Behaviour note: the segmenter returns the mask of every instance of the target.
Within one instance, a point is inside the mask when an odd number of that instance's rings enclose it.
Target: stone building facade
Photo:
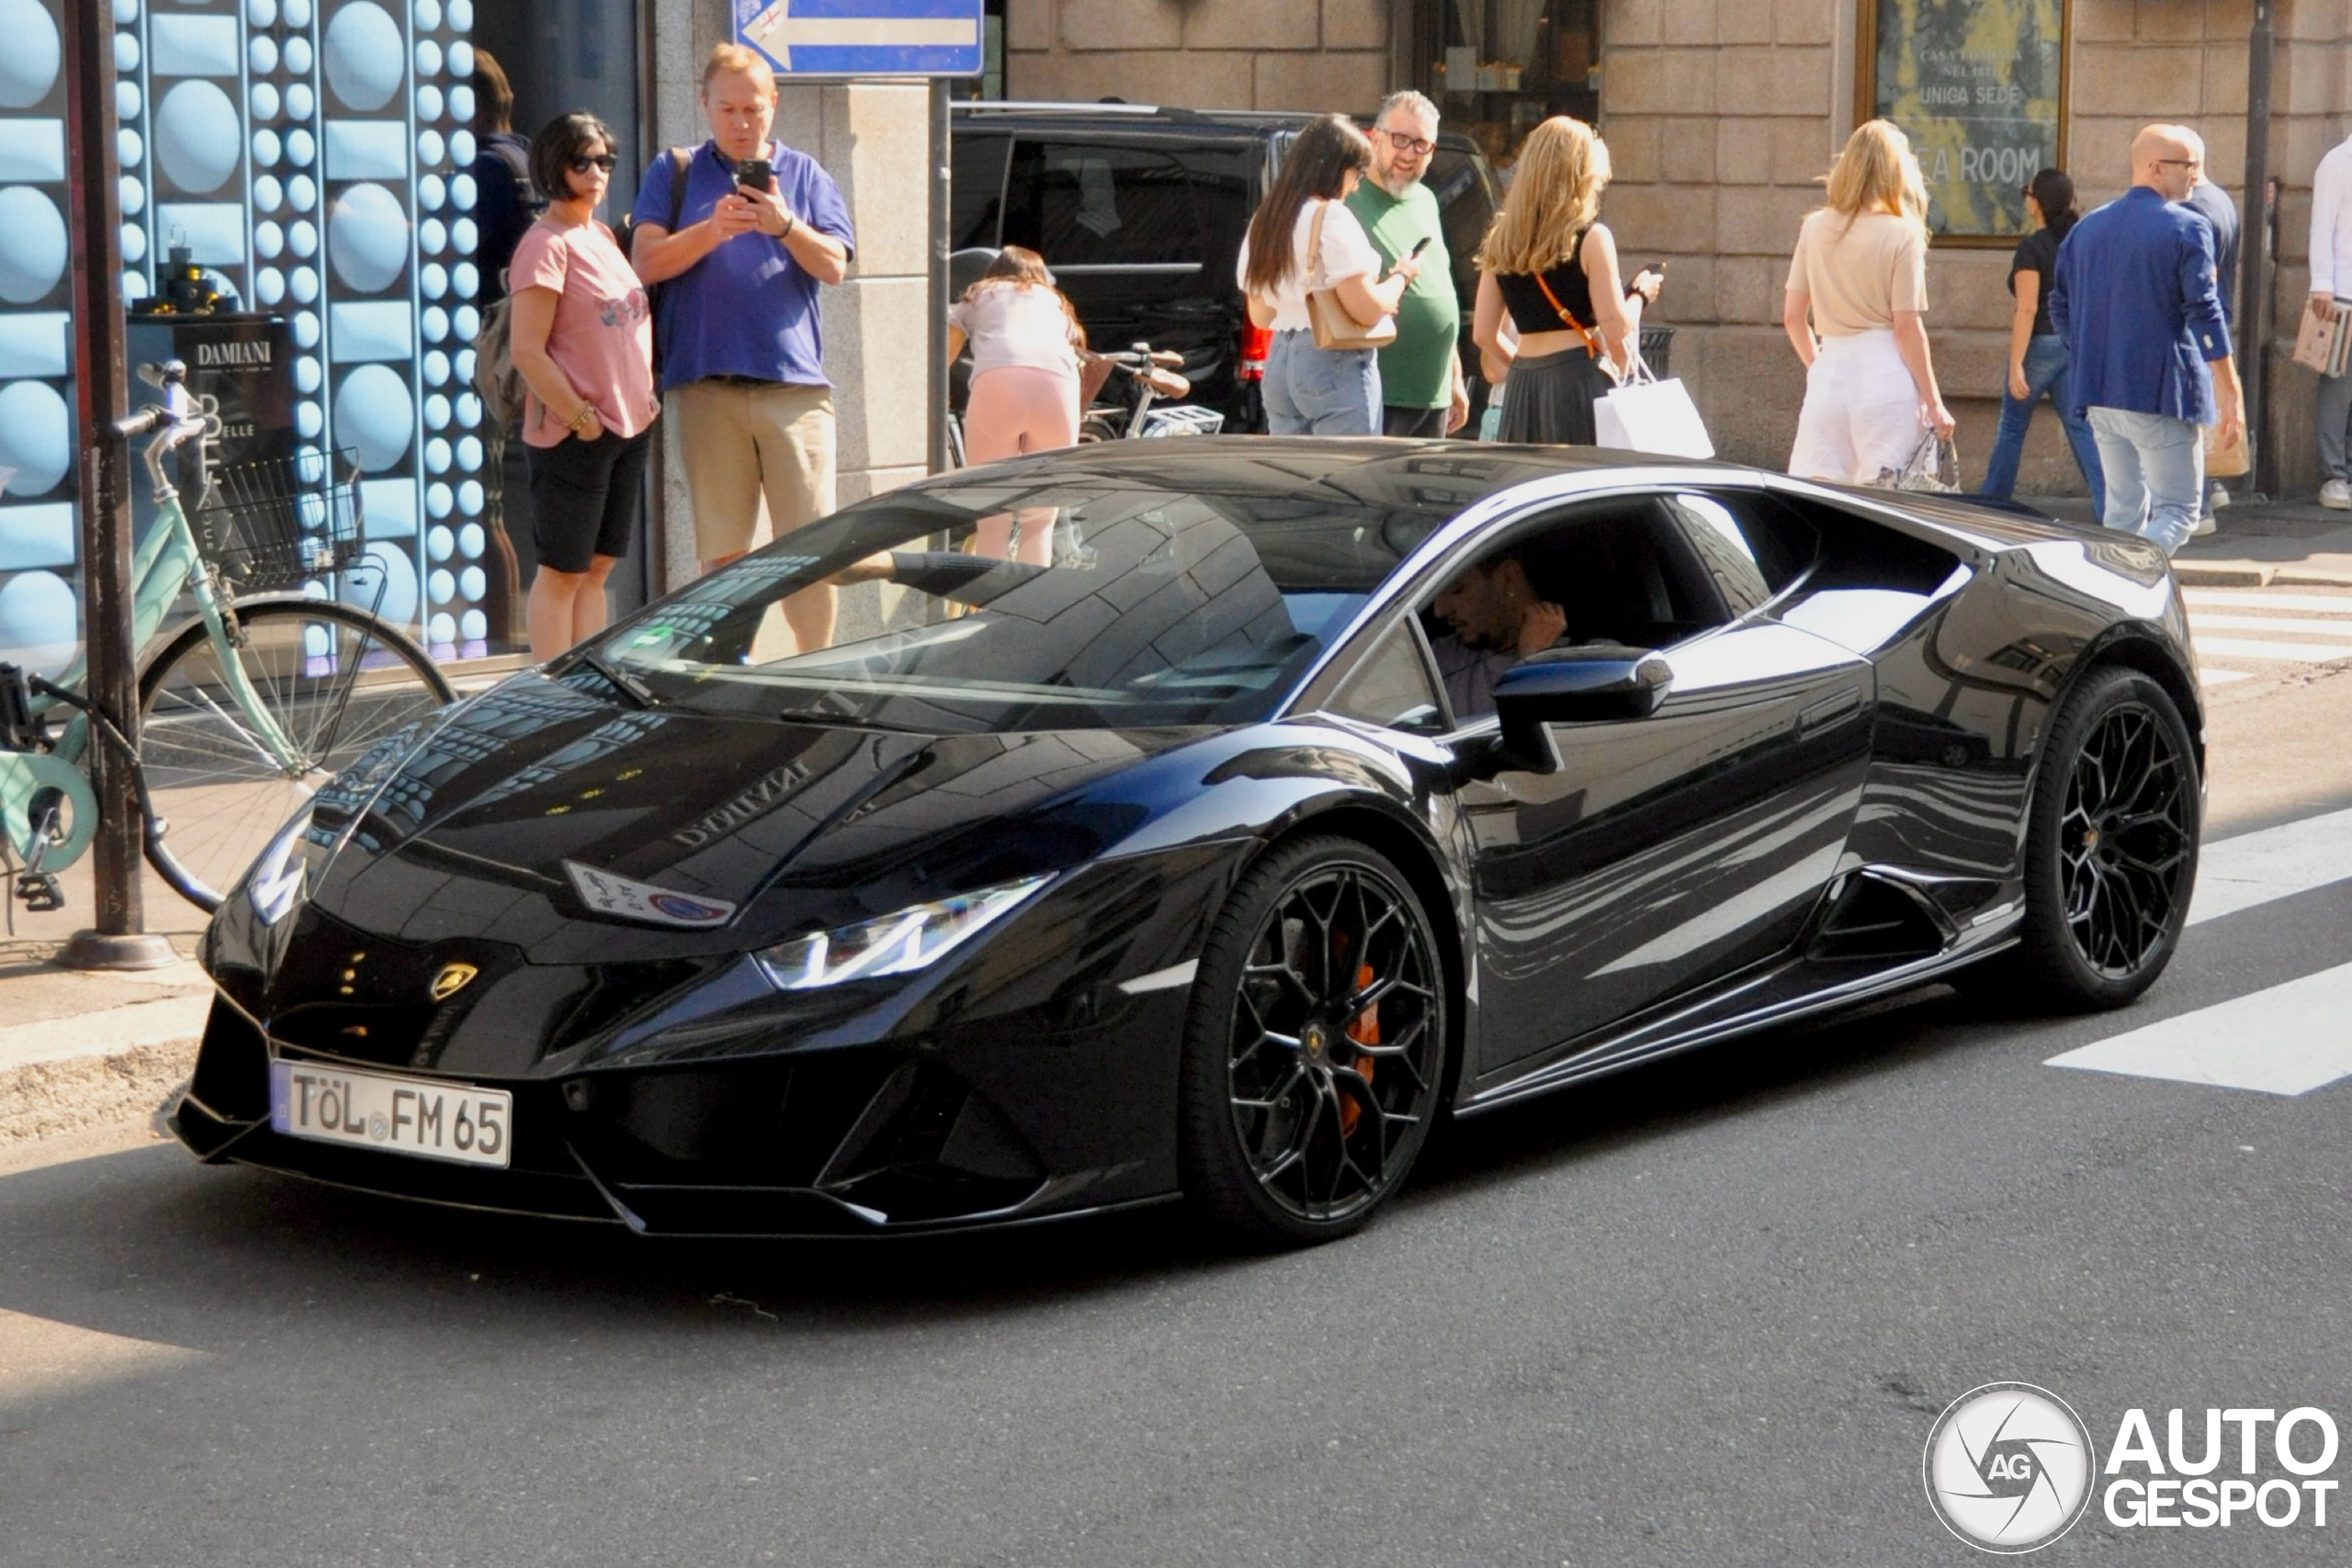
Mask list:
[[[1799,220],[1819,198],[1818,180],[1858,117],[1858,0],[1551,0],[1549,20],[1592,29],[1594,103],[1618,175],[1603,209],[1628,256],[1668,262],[1669,288],[1658,318],[1678,326],[1673,368],[1690,383],[1726,456],[1765,463],[1784,461],[1802,393],[1802,372],[1779,327],[1781,286]],[[1393,86],[1418,85],[1447,106],[1444,9],[1464,0],[1337,0],[1276,5],[1261,0],[1007,0],[1005,87],[1010,97],[1123,97],[1201,107],[1365,110]],[[2185,120],[2206,135],[2213,176],[2243,202],[2250,0],[2070,0],[2065,161],[2091,206],[2128,184],[2125,152],[2134,129],[2152,118]],[[2267,447],[2284,493],[2316,485],[2309,374],[2290,365],[2285,348],[2304,291],[2310,177],[2321,153],[2352,129],[2352,0],[2278,0],[2270,171],[2283,185],[2269,357]],[[1937,245],[1930,261],[1931,327],[1941,382],[1962,422],[1962,447],[1973,477],[1991,445],[2009,317],[2007,246]],[[2020,485],[2045,493],[2080,488],[2053,420],[2037,421]]]

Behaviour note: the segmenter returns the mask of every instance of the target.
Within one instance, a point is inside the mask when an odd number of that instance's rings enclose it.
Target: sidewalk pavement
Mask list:
[[[92,923],[94,906],[90,860],[86,858],[62,876],[68,905],[61,912],[35,915],[15,907],[12,933],[0,935],[0,1148],[85,1127],[151,1118],[190,1073],[211,993],[209,980],[190,957],[206,918],[148,872],[142,883],[146,930],[166,936],[181,957],[170,966],[136,973],[64,970],[51,961],[74,932]]]

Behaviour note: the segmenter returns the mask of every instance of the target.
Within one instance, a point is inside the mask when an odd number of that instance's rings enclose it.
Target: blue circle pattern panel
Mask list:
[[[62,6],[75,3],[121,9],[122,0],[0,0],[0,659],[52,675],[73,661],[80,638],[75,585],[78,543],[71,427],[70,295]]]
[[[243,307],[286,315],[295,345],[296,431],[307,446],[357,454],[370,557],[385,567],[382,613],[417,626],[442,657],[480,651],[484,553],[481,407],[469,393],[478,316],[471,306],[470,161],[471,5],[436,0],[0,0],[0,468],[16,470],[0,491],[0,658],[55,670],[72,657],[77,534],[72,456],[62,416],[71,399],[62,6],[88,4],[112,23],[126,299],[145,298],[153,264],[179,238]]]

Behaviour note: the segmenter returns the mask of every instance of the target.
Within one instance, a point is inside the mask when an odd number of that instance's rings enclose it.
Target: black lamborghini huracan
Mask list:
[[[213,920],[201,953],[219,992],[177,1133],[197,1155],[443,1202],[704,1235],[881,1234],[1036,1220],[1182,1197],[1258,1240],[1311,1242],[1359,1227],[1407,1177],[1432,1125],[1989,962],[2064,1007],[2120,1004],[2154,981],[2177,946],[2194,875],[2203,795],[2199,697],[2179,598],[2162,554],[2139,541],[1957,500],[1833,490],[1760,472],[1599,453],[1431,444],[1236,438],[1098,446],[953,474],[860,502],[673,594],[543,670],[517,675],[374,750],[287,824]],[[831,644],[798,652],[795,632],[831,615]]]

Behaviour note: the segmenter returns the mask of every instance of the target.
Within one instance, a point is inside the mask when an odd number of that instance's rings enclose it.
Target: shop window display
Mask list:
[[[517,123],[527,130],[562,107],[590,107],[621,127],[636,125],[637,17],[630,0],[0,0],[0,468],[14,469],[0,495],[0,660],[52,671],[70,660],[77,638],[78,524],[69,420],[71,283],[65,222],[63,5],[93,5],[110,21],[119,129],[115,150],[126,299],[135,325],[155,322],[157,267],[182,243],[220,310],[281,318],[291,397],[284,416],[298,445],[352,453],[358,462],[371,576],[358,591],[390,618],[414,626],[441,659],[481,656],[522,645],[519,602],[530,565],[503,537],[492,436],[470,378],[479,317],[474,46],[497,36],[521,57],[544,56],[518,86]]]
[[[1423,11],[1433,86],[1448,129],[1474,135],[1497,166],[1508,166],[1527,131],[1550,115],[1566,114],[1597,124],[1599,113],[1602,0],[1442,0]]]

